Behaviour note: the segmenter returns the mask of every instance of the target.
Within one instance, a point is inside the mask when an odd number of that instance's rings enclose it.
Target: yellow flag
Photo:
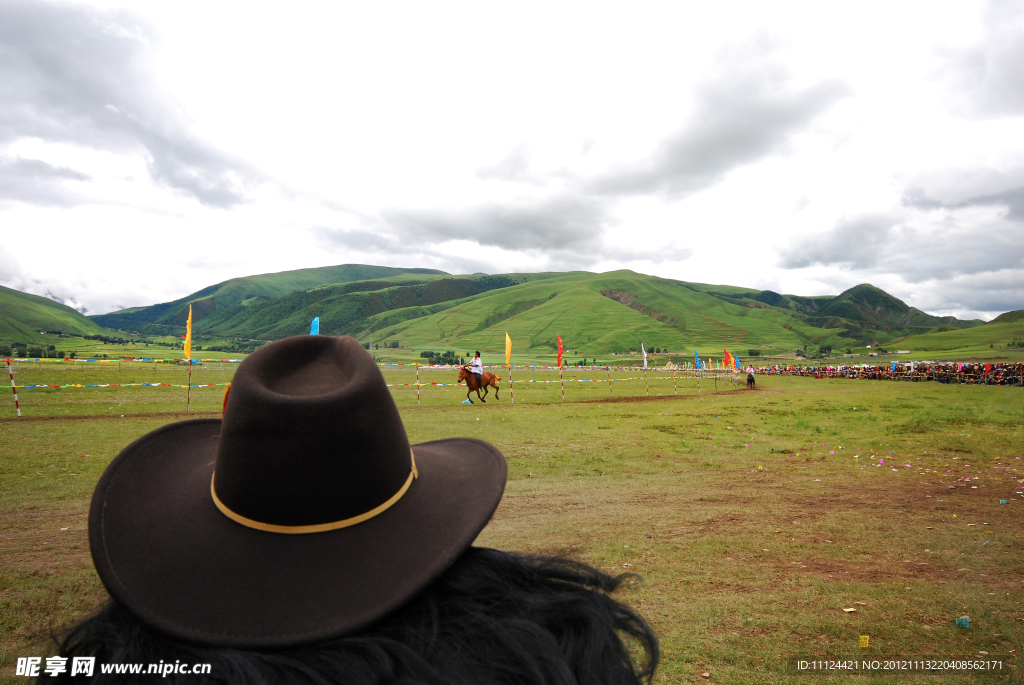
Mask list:
[[[191,349],[192,327],[192,307],[190,303],[188,317],[186,325],[186,332],[184,346],[184,359],[191,359]]]
[[[510,365],[510,359],[512,347],[512,342],[506,330],[505,352],[506,360],[506,365]]]

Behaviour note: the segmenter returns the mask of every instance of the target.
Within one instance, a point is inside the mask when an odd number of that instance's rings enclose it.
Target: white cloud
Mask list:
[[[633,268],[668,277],[824,295],[867,280],[924,309],[981,313],[1024,306],[1010,284],[1021,272],[1024,201],[1024,107],[1020,98],[1022,16],[1019,3],[866,3],[855,14],[825,3],[653,4],[638,8],[526,3],[513,14],[496,7],[348,4],[277,7],[192,2],[140,5],[111,0],[69,3],[0,2],[0,226],[17,236],[48,236],[60,247],[41,253],[31,241],[6,241],[0,282],[74,302],[91,313],[173,299],[221,280],[240,275],[348,262],[439,268],[450,272]]]

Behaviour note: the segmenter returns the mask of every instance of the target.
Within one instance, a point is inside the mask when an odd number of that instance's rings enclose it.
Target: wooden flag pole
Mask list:
[[[514,390],[512,378],[512,365],[509,363],[507,366],[509,370],[509,391],[511,400],[511,404],[515,405],[514,404]]]
[[[646,394],[649,398],[649,389],[648,372],[646,366],[644,369],[645,379],[645,384]]]
[[[191,383],[192,369],[192,365],[191,358],[185,361],[187,361],[189,369],[188,378],[187,403],[186,411],[189,412],[190,410],[190,397]]]
[[[420,365],[416,364],[415,366],[416,370],[416,378],[417,400],[417,406],[421,406],[420,387],[419,369]]]
[[[674,395],[678,395],[677,383],[676,374],[676,369],[673,369],[673,377]]]
[[[186,330],[185,341],[183,347],[183,356],[186,357],[186,362],[188,365],[188,383],[186,413],[190,411],[190,397],[191,387],[192,365],[191,354],[192,348],[191,344],[192,338],[192,307],[190,303],[189,307],[188,318],[186,324]]]
[[[613,384],[610,372],[611,368],[609,365],[608,370],[608,379],[610,394],[611,397],[614,397],[613,388]]]
[[[21,418],[20,404],[18,399],[11,361],[8,358],[7,365],[9,373],[12,390],[16,407],[17,416]]]
[[[563,371],[561,366],[559,366],[560,378],[561,389],[562,401],[566,400],[565,399],[564,386]]]

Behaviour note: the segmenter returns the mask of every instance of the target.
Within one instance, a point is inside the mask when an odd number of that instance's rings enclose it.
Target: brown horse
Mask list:
[[[498,399],[498,391],[499,389],[498,382],[502,379],[491,372],[485,371],[479,376],[471,371],[468,365],[462,367],[459,374],[457,383],[464,380],[467,385],[467,398],[472,404],[472,399],[468,396],[475,390],[481,402],[486,402],[485,398],[489,391],[489,387],[493,387],[495,391],[495,398]],[[481,386],[484,390],[483,396],[480,395]]]

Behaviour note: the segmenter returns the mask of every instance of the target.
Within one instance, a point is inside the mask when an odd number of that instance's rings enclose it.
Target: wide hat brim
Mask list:
[[[488,522],[502,496],[507,474],[505,459],[496,448],[481,440],[458,438],[412,445],[418,476],[402,497],[384,512],[349,528],[309,534],[283,534],[256,530],[232,521],[217,508],[210,493],[221,420],[215,418],[172,423],[135,440],[111,463],[95,489],[89,520],[90,545],[96,569],[112,597],[149,625],[173,637],[203,644],[244,648],[282,648],[314,643],[353,633],[397,609],[433,581],[464,552]]]

